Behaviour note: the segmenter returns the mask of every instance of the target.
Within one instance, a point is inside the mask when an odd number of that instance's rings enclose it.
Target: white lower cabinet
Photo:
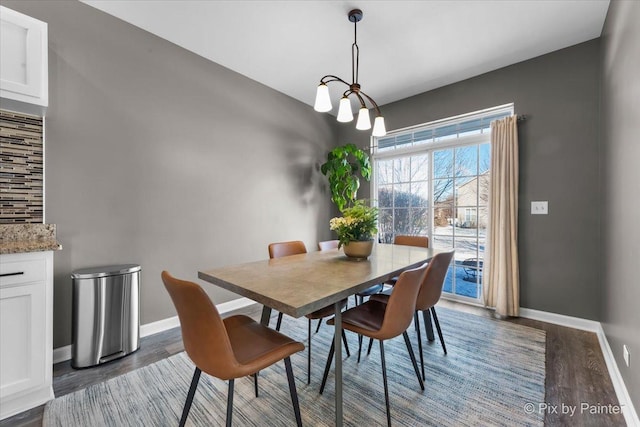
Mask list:
[[[6,418],[44,403],[54,397],[52,386],[52,346],[53,278],[53,251],[0,255],[0,419]]]

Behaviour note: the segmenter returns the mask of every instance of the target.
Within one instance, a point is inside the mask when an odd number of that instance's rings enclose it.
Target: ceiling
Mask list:
[[[543,0],[351,1],[300,1],[140,0],[136,1],[84,0],[84,2],[305,103],[313,106],[316,86],[323,75],[333,74],[351,81],[351,45],[353,41],[353,24],[347,20],[348,10],[361,8],[365,16],[358,26],[358,44],[360,51],[360,82],[362,89],[381,105],[462,80],[600,36],[610,0]],[[332,98],[337,100],[345,87],[332,84]]]

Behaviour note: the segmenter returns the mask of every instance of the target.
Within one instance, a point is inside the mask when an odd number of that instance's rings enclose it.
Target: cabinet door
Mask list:
[[[48,102],[47,63],[47,24],[35,19],[0,5],[0,97],[43,106],[47,106]]]
[[[46,339],[45,335],[46,329],[46,290],[44,281],[27,284],[0,288],[0,335],[2,343],[0,347],[0,398],[44,385],[46,377],[45,372],[46,366],[45,353]]]

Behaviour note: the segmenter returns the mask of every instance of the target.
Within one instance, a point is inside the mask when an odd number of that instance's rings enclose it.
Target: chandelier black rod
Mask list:
[[[357,19],[354,23],[354,42],[352,45],[352,81],[357,84],[359,77],[359,48],[357,44]],[[355,51],[355,56],[354,54]]]

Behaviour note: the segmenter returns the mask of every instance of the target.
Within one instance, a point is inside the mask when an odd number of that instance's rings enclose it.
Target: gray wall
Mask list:
[[[601,165],[602,201],[602,322],[610,345],[636,411],[640,411],[640,311],[638,307],[640,300],[640,274],[638,268],[640,257],[640,28],[640,1],[614,1],[610,5],[602,39],[603,52],[602,85],[603,102],[602,115],[602,156]],[[628,346],[631,356],[631,367],[626,367],[622,356],[624,343]]]
[[[3,5],[49,23],[49,66],[50,104],[46,119],[46,222],[57,224],[58,236],[65,249],[55,254],[54,348],[71,342],[71,270],[87,267],[123,263],[140,263],[143,269],[141,291],[141,320],[143,324],[175,316],[174,308],[160,280],[160,270],[167,269],[176,276],[197,281],[197,269],[268,258],[268,242],[301,239],[314,251],[317,240],[328,238],[329,200],[318,166],[335,140],[335,127],[329,117],[315,113],[312,108],[126,23],[79,2],[3,1]],[[235,295],[205,284],[217,304],[234,299]]]
[[[590,319],[599,319],[599,193],[598,165],[599,80],[599,39],[597,39],[383,106],[383,113],[389,130],[397,129],[508,103],[514,102],[516,113],[527,115],[527,120],[519,125],[520,168],[519,243],[521,292],[520,306],[528,308]],[[368,135],[355,131],[352,124],[340,124],[339,142],[355,142],[360,146],[368,146]],[[549,216],[530,216],[531,200],[549,200]]]

